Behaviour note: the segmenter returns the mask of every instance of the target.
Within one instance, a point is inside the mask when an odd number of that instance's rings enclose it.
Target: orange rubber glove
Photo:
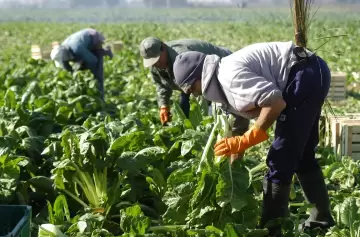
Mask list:
[[[170,112],[170,111],[169,107],[165,106],[161,106],[160,109],[160,118],[162,125],[166,124],[166,123],[171,121]]]
[[[222,156],[224,155],[229,156],[232,154],[240,153],[243,152],[250,147],[260,143],[268,139],[269,138],[266,132],[258,127],[254,126],[252,126],[244,135],[240,136],[236,136],[228,138],[224,138],[217,142],[214,147],[215,149],[215,155],[218,156]]]

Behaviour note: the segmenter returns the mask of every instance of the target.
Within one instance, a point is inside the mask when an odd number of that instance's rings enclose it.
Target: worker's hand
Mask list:
[[[165,125],[166,123],[171,121],[171,119],[170,108],[166,106],[161,106],[160,109],[160,118],[162,125]]]
[[[268,139],[268,136],[266,132],[260,128],[254,126],[249,130],[242,136],[236,136],[228,138],[224,138],[217,142],[214,147],[216,156],[229,156],[232,154],[240,153],[243,152],[250,147],[260,143]]]

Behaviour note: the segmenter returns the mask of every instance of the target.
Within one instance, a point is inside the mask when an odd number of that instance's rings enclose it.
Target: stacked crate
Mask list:
[[[341,101],[346,99],[346,73],[340,72],[332,72],[331,75],[331,82],[329,91],[328,96],[329,100],[334,101],[334,102]]]
[[[50,57],[51,51],[54,47],[59,45],[59,42],[55,41],[53,42],[52,42],[51,46],[45,45],[47,46],[41,46],[37,44],[35,45],[31,45],[31,56],[32,58],[37,60],[41,59],[46,60],[50,59]]]
[[[354,159],[360,159],[360,114],[348,114],[341,116],[329,116],[327,121],[325,121],[326,126],[325,127],[326,132],[325,139],[325,145],[331,146],[334,150],[334,153],[343,156],[350,156]]]
[[[39,60],[37,59],[42,59],[42,54],[41,47],[38,45],[32,45],[31,48],[31,57],[34,59]]]
[[[356,120],[358,121],[347,121],[342,125],[341,132],[341,154],[344,156],[350,156],[355,160],[360,160],[360,120]]]
[[[112,41],[111,47],[113,52],[117,52],[121,50],[123,47],[123,42],[121,41],[114,41],[113,43]]]

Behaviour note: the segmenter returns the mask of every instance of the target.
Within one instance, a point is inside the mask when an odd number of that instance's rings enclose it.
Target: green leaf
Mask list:
[[[182,142],[181,151],[181,156],[184,156],[188,154],[193,148],[195,144],[195,140],[190,140]]]
[[[135,154],[136,153],[130,152],[126,152],[122,153],[120,157],[116,161],[118,167],[125,170],[133,171],[137,171],[141,169],[146,169],[146,165],[152,164],[152,163],[163,159],[166,153],[164,149],[160,147],[149,147],[141,150]]]
[[[169,223],[174,224],[185,224],[185,220],[187,215],[190,200],[195,190],[196,176],[195,178],[194,173],[191,167],[187,168],[181,168],[176,170],[171,174],[167,180],[168,189],[165,194],[163,198],[164,203],[168,206],[166,211],[163,215],[164,220]]]
[[[201,207],[209,203],[211,195],[213,194],[213,191],[215,191],[216,177],[214,174],[211,174],[205,171],[203,171],[199,180],[197,184],[196,189],[190,202],[191,208],[194,209]]]
[[[10,89],[9,88],[6,92],[4,100],[5,100],[5,106],[11,109],[15,109],[17,104],[15,94],[15,92]]]
[[[51,194],[55,192],[54,191],[53,184],[54,186],[53,180],[50,179],[50,178],[42,176],[37,176],[28,180],[29,183],[39,192],[43,192]]]
[[[151,166],[149,166],[147,171],[147,175],[146,179],[150,186],[150,189],[154,192],[161,198],[163,197],[164,192],[166,189],[166,182],[163,175],[160,170]]]
[[[122,152],[127,151],[138,151],[145,147],[146,147],[147,143],[146,141],[147,139],[147,135],[142,131],[135,131],[137,132],[132,132],[124,135],[116,139],[110,146],[108,153],[118,156],[121,155]]]
[[[222,237],[223,233],[221,230],[213,226],[208,226],[205,228],[206,234],[206,236],[213,237]]]
[[[134,205],[134,206],[126,208],[125,210],[120,210],[120,218],[121,216],[120,225],[121,229],[126,233],[142,235],[146,234],[150,226],[151,222],[150,218],[146,217],[143,213],[139,205]]]
[[[225,237],[240,237],[245,235],[246,233],[246,229],[244,226],[241,230],[241,228],[237,228],[237,232],[235,229],[233,225],[231,224],[227,224],[224,230]],[[239,234],[239,235],[237,234],[238,232]]]
[[[347,226],[351,228],[354,222],[354,221],[359,220],[360,216],[359,212],[359,208],[356,203],[356,199],[352,197],[350,197],[345,199],[341,206],[341,222]]]
[[[247,199],[251,199],[252,195],[246,191],[249,185],[249,174],[246,168],[237,161],[233,162],[233,164],[229,170],[228,161],[222,163],[219,177],[218,178],[218,182],[216,186],[216,198],[217,202],[220,207],[224,207],[225,205],[230,204],[232,208],[232,211],[239,211],[243,209],[248,203]],[[232,172],[232,177],[230,176]]]

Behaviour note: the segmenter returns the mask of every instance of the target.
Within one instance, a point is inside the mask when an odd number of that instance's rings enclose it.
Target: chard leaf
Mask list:
[[[242,226],[238,227],[237,230],[236,232],[236,230],[232,224],[227,224],[224,230],[225,236],[228,237],[241,237],[245,235],[246,233],[246,228]],[[239,233],[240,235],[236,234]],[[243,228],[240,228],[241,227]]]
[[[159,160],[163,159],[166,153],[166,152],[163,148],[159,147],[149,147],[144,149],[143,149],[136,153],[134,152],[126,152],[122,153],[120,157],[116,160],[117,167],[118,167],[125,170],[133,171],[137,171],[141,169],[146,169],[146,165],[150,164]]]
[[[138,151],[140,150],[147,145],[146,139],[147,137],[146,133],[142,131],[135,131],[137,132],[132,132],[124,135],[116,139],[115,140],[110,146],[108,150],[108,153],[118,156],[121,155],[122,152],[127,151]]]
[[[148,167],[146,180],[149,184],[151,190],[157,194],[160,198],[162,198],[165,190],[166,190],[166,182],[163,175],[160,170],[151,166],[149,167]]]
[[[184,156],[188,154],[193,148],[195,144],[195,140],[190,140],[182,142],[181,151],[181,156]]]
[[[150,226],[151,222],[150,218],[145,216],[142,211],[139,205],[134,205],[134,206],[126,208],[125,210],[120,210],[120,217],[121,215],[120,225],[121,229],[126,233],[134,234],[143,235],[147,232]]]
[[[205,205],[209,202],[215,188],[215,184],[216,176],[213,174],[203,171],[201,175],[200,180],[198,181],[196,189],[190,202],[190,205],[192,209],[197,209],[195,208],[201,207]]]
[[[201,226],[205,225],[208,223],[212,223],[218,220],[220,214],[214,205],[215,201],[216,183],[217,178],[216,174],[205,171],[203,171],[201,176],[198,182],[195,190],[190,201],[190,205],[191,211],[187,217],[187,219],[189,222],[188,224],[196,226],[198,225]]]
[[[15,92],[10,89],[9,88],[6,92],[4,100],[5,102],[5,106],[11,109],[15,109],[16,107],[17,102],[16,101],[16,96]]]
[[[219,229],[213,226],[208,226],[205,228],[206,234],[206,236],[213,237],[221,237],[223,234],[223,232]]]
[[[51,194],[54,192],[53,184],[54,184],[53,180],[50,179],[50,178],[43,176],[37,176],[28,180],[28,183],[32,185],[37,191],[38,192],[43,192]]]
[[[175,224],[185,224],[185,221],[189,207],[189,203],[193,193],[195,189],[196,177],[195,177],[191,167],[186,168],[182,168],[178,169],[171,173],[167,181],[168,189],[165,194],[163,198],[164,203],[167,205],[167,209],[163,216],[164,220],[168,223]]]
[[[15,179],[6,179],[0,178],[0,202],[2,203],[6,203],[11,202],[12,198],[14,197],[17,186],[17,180]]]
[[[232,166],[228,167],[228,161],[222,163],[221,168],[219,173],[218,182],[216,186],[216,196],[217,204],[221,207],[223,207],[230,203],[233,212],[242,210],[248,203],[247,198],[248,200],[250,194],[246,191],[249,185],[249,174],[246,168],[239,164],[240,161],[235,161]]]
[[[359,213],[358,215],[359,209],[359,208],[356,204],[356,199],[353,197],[349,197],[345,199],[341,206],[341,222],[347,226],[351,228],[352,228],[353,223],[360,218]]]

